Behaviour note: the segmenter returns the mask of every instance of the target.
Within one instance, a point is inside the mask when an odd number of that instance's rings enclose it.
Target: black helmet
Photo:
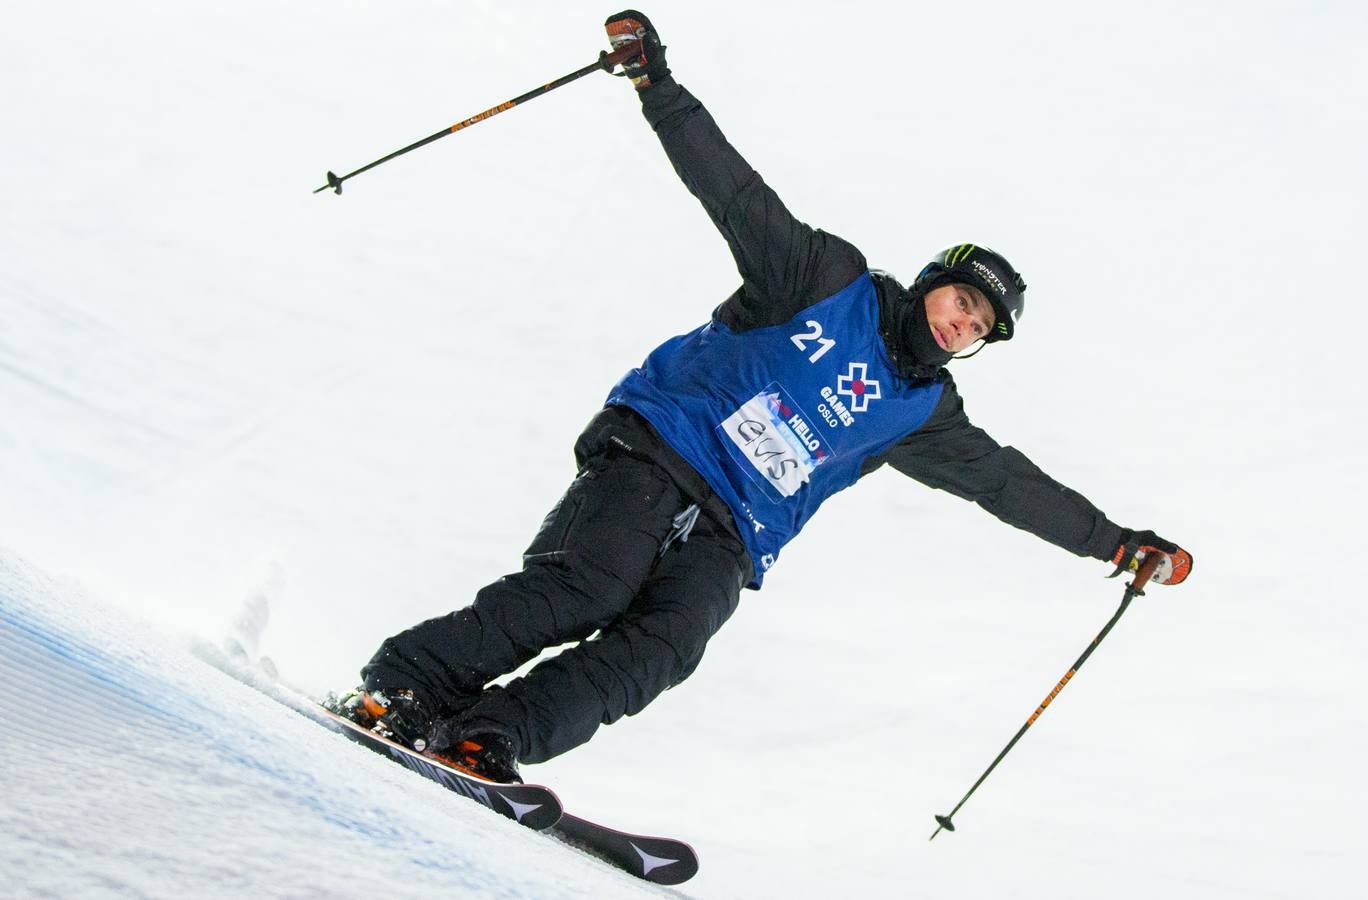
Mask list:
[[[942,251],[923,269],[911,287],[912,293],[923,294],[941,284],[957,282],[970,284],[983,292],[993,306],[996,314],[996,322],[991,332],[984,338],[985,342],[1006,341],[1013,337],[1015,325],[1024,311],[1024,294],[1026,283],[1005,258],[988,248],[972,244],[959,244]]]

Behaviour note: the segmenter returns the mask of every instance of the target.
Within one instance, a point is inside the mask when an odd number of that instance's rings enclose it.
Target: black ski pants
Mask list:
[[[481,589],[471,606],[424,622],[385,641],[364,671],[367,689],[409,689],[440,717],[455,717],[464,733],[498,732],[514,739],[521,762],[542,762],[589,740],[599,726],[638,712],[663,692],[687,678],[699,664],[706,643],[731,615],[752,569],[731,520],[723,521],[706,505],[684,540],[677,540],[681,515],[694,503],[657,461],[622,450],[624,443],[607,441],[583,460],[575,481],[545,520],[525,554],[523,569]],[[575,642],[501,688],[486,685],[538,656],[544,649]]]

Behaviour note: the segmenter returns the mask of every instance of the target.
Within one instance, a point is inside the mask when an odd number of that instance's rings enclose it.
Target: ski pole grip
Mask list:
[[[612,52],[600,51],[599,64],[604,71],[611,73],[616,66],[641,53],[641,41],[634,41]]]
[[[1137,571],[1135,578],[1129,589],[1136,594],[1141,594],[1145,585],[1152,576],[1162,560],[1162,556],[1156,552],[1151,552],[1146,558]]]

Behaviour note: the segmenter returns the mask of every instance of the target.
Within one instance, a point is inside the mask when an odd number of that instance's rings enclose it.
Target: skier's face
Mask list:
[[[980,290],[967,284],[949,284],[935,288],[926,294],[924,304],[927,317],[933,335],[941,348],[953,353],[958,353],[989,334],[995,322],[995,311]]]

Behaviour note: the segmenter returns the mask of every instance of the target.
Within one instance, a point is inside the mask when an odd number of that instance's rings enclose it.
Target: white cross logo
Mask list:
[[[867,364],[860,362],[851,362],[847,375],[838,376],[837,394],[851,398],[848,406],[852,413],[864,412],[868,409],[869,401],[882,398],[879,381],[867,379]]]

